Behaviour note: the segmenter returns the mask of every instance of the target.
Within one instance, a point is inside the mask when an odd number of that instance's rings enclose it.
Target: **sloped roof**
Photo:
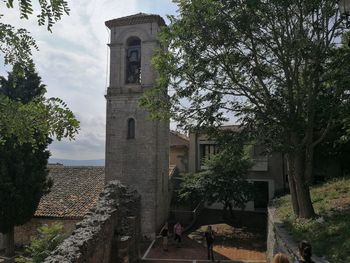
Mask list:
[[[224,125],[219,128],[223,130],[228,130],[239,131],[241,128],[241,126],[237,124],[234,124],[230,125]]]
[[[35,216],[40,217],[48,217],[78,219],[82,218],[90,209],[94,207],[98,199],[100,192],[103,190],[105,177],[105,171],[104,167],[88,167],[58,166],[50,167],[49,165],[49,176],[53,179],[54,184],[49,193],[41,198],[39,205],[35,213]]]
[[[166,26],[165,22],[161,16],[154,14],[138,13],[136,14],[119,18],[111,20],[105,22],[105,25],[109,28],[117,26],[122,26],[140,24],[156,22],[160,26]]]
[[[169,142],[170,147],[189,147],[189,138],[184,134],[182,134],[178,132],[174,131],[170,131],[170,135]]]

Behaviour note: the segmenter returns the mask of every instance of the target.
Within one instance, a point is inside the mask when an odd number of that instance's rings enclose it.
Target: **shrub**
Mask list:
[[[50,254],[65,238],[63,234],[63,225],[59,223],[56,223],[49,226],[48,225],[44,225],[38,228],[37,230],[39,234],[38,237],[33,238],[30,245],[26,248],[25,255],[26,257],[21,256],[15,260],[18,263],[40,263],[44,261]]]

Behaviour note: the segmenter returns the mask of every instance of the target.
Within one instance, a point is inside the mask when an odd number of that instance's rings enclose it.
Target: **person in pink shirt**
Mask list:
[[[181,237],[183,229],[180,223],[181,222],[177,222],[174,226],[174,240],[177,241],[178,241],[177,246],[180,247],[181,245]]]

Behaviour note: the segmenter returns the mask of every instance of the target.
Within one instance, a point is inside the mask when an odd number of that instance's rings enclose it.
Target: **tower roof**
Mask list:
[[[150,23],[154,22],[158,23],[159,26],[164,26],[166,25],[164,20],[161,16],[154,14],[138,13],[136,14],[119,18],[111,20],[106,21],[105,24],[108,28],[119,26],[133,25],[138,24]]]

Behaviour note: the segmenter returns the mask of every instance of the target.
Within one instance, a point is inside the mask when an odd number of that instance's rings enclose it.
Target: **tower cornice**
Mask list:
[[[153,14],[138,13],[138,14],[123,17],[111,20],[106,21],[105,24],[107,27],[111,29],[113,27],[124,26],[140,24],[151,23],[155,22],[156,23],[160,26],[166,26],[164,19],[161,16]]]

